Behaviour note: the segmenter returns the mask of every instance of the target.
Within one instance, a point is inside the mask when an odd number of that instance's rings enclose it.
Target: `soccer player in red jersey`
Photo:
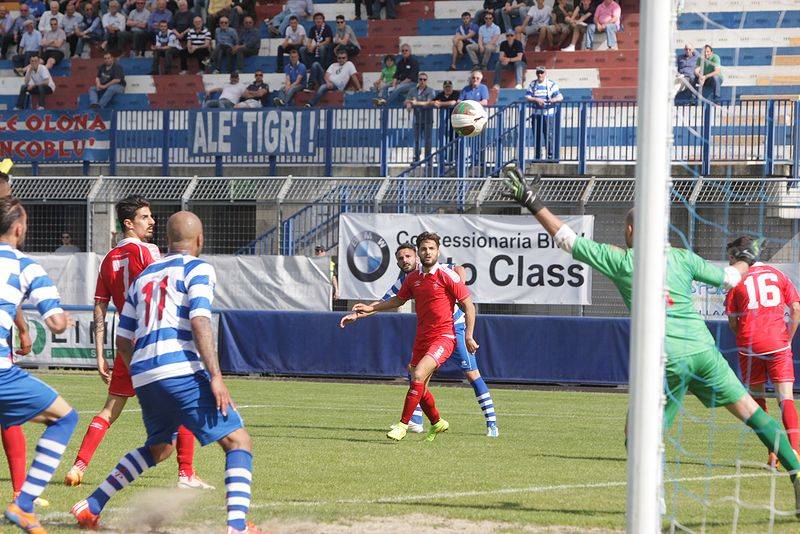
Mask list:
[[[106,255],[102,263],[96,287],[94,311],[94,330],[98,371],[102,380],[109,385],[107,400],[103,408],[92,420],[82,442],[74,464],[65,477],[65,484],[69,486],[80,486],[85,471],[95,451],[103,439],[110,425],[116,421],[130,397],[135,395],[128,368],[122,359],[117,355],[110,373],[104,352],[106,312],[111,301],[118,312],[122,311],[127,289],[143,269],[161,256],[157,246],[148,242],[153,236],[155,222],[148,201],[139,195],[132,195],[118,202],[115,207],[118,220],[124,232],[124,239]],[[193,465],[195,436],[181,425],[178,432],[176,447],[179,466],[178,488],[215,489],[195,475]]]
[[[743,236],[728,244],[727,251],[732,263],[734,256],[741,257],[743,253],[748,255],[750,267],[742,281],[727,294],[726,301],[726,311],[731,329],[736,334],[742,380],[760,407],[766,412],[765,384],[768,377],[775,388],[782,414],[783,423],[792,448],[797,452],[800,439],[798,428],[798,416],[793,397],[794,369],[791,342],[800,322],[800,296],[789,278],[779,270],[771,266],[757,261],[758,253],[756,242],[750,236]],[[787,306],[791,311],[791,322],[787,325],[785,319],[785,310]],[[775,466],[778,458],[771,452],[769,458],[770,465]]]
[[[441,418],[435,404],[435,400],[428,387],[431,376],[451,355],[455,347],[455,333],[453,323],[453,308],[457,301],[465,313],[465,342],[469,352],[474,353],[479,346],[473,337],[475,319],[475,308],[468,290],[458,274],[448,268],[438,264],[440,238],[436,233],[423,232],[417,238],[417,244],[420,267],[408,274],[396,296],[375,304],[356,304],[352,310],[362,315],[397,308],[410,299],[415,299],[418,320],[417,329],[409,370],[411,374],[411,382],[405,401],[400,422],[392,427],[386,436],[399,441],[405,437],[409,422],[417,405],[421,406],[432,425],[426,439],[432,441],[437,434],[449,430],[449,423]]]

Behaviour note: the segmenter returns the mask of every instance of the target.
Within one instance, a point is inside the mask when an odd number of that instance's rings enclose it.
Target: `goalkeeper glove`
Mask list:
[[[546,206],[541,202],[538,193],[538,187],[536,190],[527,184],[523,175],[517,168],[515,163],[509,163],[504,166],[501,172],[506,190],[506,196],[513,198],[516,202],[525,207],[534,215]],[[534,188],[539,179],[538,176],[534,183]]]

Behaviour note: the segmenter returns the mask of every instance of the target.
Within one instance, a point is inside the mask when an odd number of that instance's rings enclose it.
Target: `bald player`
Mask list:
[[[213,266],[198,258],[203,246],[202,223],[196,215],[183,211],[172,215],[167,222],[168,254],[149,265],[129,287],[117,330],[116,344],[118,352],[127,364],[140,405],[147,438],[144,445],[127,453],[100,486],[86,499],[75,504],[71,511],[81,527],[98,528],[100,514],[110,498],[150,468],[169,457],[174,449],[173,441],[179,426],[184,424],[204,446],[216,440],[226,453],[227,534],[259,532],[246,518],[251,498],[252,449],[251,440],[224,383],[216,354],[211,325],[211,312],[216,278]]]

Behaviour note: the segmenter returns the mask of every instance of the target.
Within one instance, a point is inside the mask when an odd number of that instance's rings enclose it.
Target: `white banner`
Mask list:
[[[467,272],[467,282],[474,300],[479,303],[560,304],[582,305],[591,303],[591,269],[557,248],[548,234],[531,216],[465,215],[341,214],[339,222],[339,290],[341,298],[365,300],[379,299],[395,281],[399,273],[394,256],[397,246],[406,241],[416,245],[416,236],[423,231],[436,232],[441,238],[441,260],[463,265]],[[566,216],[562,219],[579,234],[592,238],[594,216]]]

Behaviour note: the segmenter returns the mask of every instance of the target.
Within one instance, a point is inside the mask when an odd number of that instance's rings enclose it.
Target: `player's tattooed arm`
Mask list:
[[[479,347],[478,343],[474,340],[473,336],[476,316],[476,310],[471,298],[469,296],[458,302],[463,309],[465,316],[465,341],[467,348],[470,353],[474,353]]]
[[[94,306],[93,314],[94,324],[94,333],[96,357],[98,373],[103,381],[108,385],[111,375],[108,364],[105,357],[105,323],[108,306],[108,301],[96,300]]]
[[[227,411],[229,406],[235,407],[227,388],[223,381],[221,372],[213,340],[213,336],[210,318],[202,316],[197,316],[190,319],[194,341],[200,355],[202,361],[210,378],[211,389],[216,399],[217,409],[221,412],[223,416],[227,416]]]

